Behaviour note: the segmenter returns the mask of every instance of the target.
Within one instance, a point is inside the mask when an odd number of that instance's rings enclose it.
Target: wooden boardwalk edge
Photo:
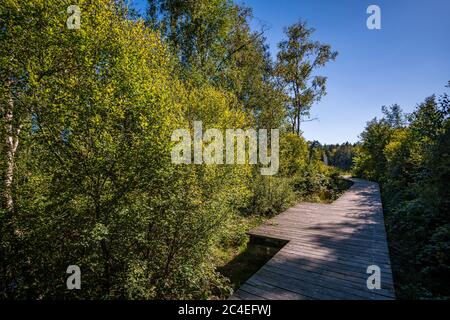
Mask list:
[[[229,299],[258,300],[262,299],[277,300],[307,300],[311,299],[340,300],[386,300],[395,299],[395,295],[379,187],[377,183],[351,177],[353,185],[339,198],[331,204],[301,203],[276,216],[260,226],[249,231],[251,237],[282,243],[283,247],[262,267],[241,286]],[[366,272],[371,265],[380,268],[380,288],[368,289],[367,280],[373,274]]]

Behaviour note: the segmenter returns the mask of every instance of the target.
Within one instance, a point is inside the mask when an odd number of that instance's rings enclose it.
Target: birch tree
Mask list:
[[[300,123],[306,118],[310,117],[310,110],[313,103],[319,101],[326,93],[326,77],[313,74],[316,69],[322,67],[330,61],[334,61],[338,53],[332,50],[330,45],[321,43],[317,41],[313,41],[311,37],[315,30],[308,27],[304,21],[300,21],[284,29],[285,34],[287,38],[279,43],[279,52],[277,56],[276,75],[290,97],[290,102],[288,105],[288,114],[290,118],[292,127],[292,132],[300,134]]]

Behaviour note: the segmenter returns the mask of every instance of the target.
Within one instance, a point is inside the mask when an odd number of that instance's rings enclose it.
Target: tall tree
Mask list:
[[[8,1],[4,5],[0,7],[0,118],[1,129],[0,131],[6,166],[5,172],[2,172],[4,178],[2,187],[3,191],[4,206],[9,213],[14,212],[14,185],[17,153],[20,141],[20,133],[26,119],[29,114],[27,109],[20,100],[26,90],[29,77],[26,68],[26,62],[33,50],[32,46],[24,46],[22,45],[31,39],[26,27],[21,24],[33,10],[29,4],[24,4],[24,11],[11,10],[12,6],[17,5],[16,1]],[[29,21],[30,27],[35,27],[34,20]],[[40,10],[38,5],[34,11]]]
[[[288,114],[291,119],[292,131],[300,135],[300,124],[304,117],[310,117],[310,109],[313,103],[319,101],[326,92],[326,77],[314,75],[315,69],[322,67],[330,61],[335,60],[338,53],[332,50],[330,45],[311,40],[311,37],[316,29],[308,28],[306,22],[300,21],[285,29],[286,40],[281,41],[278,46],[280,51],[277,56],[276,74],[291,98],[288,110]]]
[[[232,17],[234,8],[232,1],[228,0],[149,0],[148,18],[147,19],[149,25],[155,29],[160,31],[163,37],[168,40],[168,44],[172,51],[180,62],[189,78],[198,73],[203,76],[211,76],[218,67],[226,55],[226,39],[232,30],[233,26],[233,21]]]
[[[162,34],[163,38],[167,40],[172,52],[178,61],[183,79],[195,85],[212,84],[219,89],[231,92],[236,96],[252,120],[248,123],[258,127],[273,128],[280,127],[283,123],[285,118],[284,105],[286,98],[281,86],[274,81],[274,68],[264,36],[264,28],[259,31],[251,31],[250,22],[253,16],[251,8],[236,4],[228,0],[149,0],[149,8],[147,18],[147,23]]]
[[[388,107],[384,106],[382,106],[382,113],[383,111],[385,121],[392,127],[395,128],[399,128],[403,127],[406,123],[406,118],[401,108],[398,104],[394,104]]]

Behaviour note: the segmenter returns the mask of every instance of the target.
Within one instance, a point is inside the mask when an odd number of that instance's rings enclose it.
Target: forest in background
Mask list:
[[[100,0],[80,1],[81,23],[79,30],[67,27],[69,1],[4,0],[0,5],[0,148],[1,193],[0,212],[0,299],[181,299],[227,297],[233,288],[229,280],[216,269],[245,247],[247,240],[245,233],[250,227],[301,200],[330,201],[339,195],[343,185],[337,170],[324,165],[321,153],[301,136],[300,124],[309,114],[310,109],[326,92],[326,78],[316,74],[316,70],[335,59],[337,55],[330,46],[312,39],[314,30],[301,21],[287,28],[277,58],[270,57],[263,31],[250,30],[251,10],[227,0],[150,0],[148,13],[141,18],[122,1]],[[256,165],[174,165],[170,158],[172,131],[179,128],[192,128],[193,121],[202,121],[205,128],[280,128],[280,168],[277,176],[261,176]],[[66,270],[69,265],[78,265],[82,273],[82,290],[66,290]]]

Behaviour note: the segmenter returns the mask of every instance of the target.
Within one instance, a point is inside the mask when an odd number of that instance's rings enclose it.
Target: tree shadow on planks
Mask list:
[[[304,223],[300,220],[296,229],[288,228],[286,232],[292,240],[241,287],[237,294],[247,294],[268,299],[390,299],[394,298],[393,284],[381,205],[377,185],[363,181],[357,181],[350,192],[331,205],[327,211],[319,210],[316,215],[328,215],[319,219],[314,223]],[[371,290],[367,288],[367,266],[376,265],[381,268],[381,290]]]

